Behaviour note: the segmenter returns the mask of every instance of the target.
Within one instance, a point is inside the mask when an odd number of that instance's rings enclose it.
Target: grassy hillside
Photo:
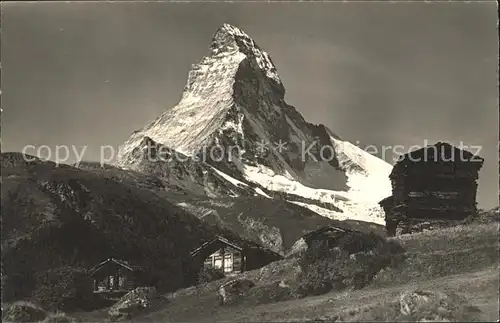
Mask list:
[[[30,163],[19,153],[5,153],[0,156],[2,172],[1,210],[2,228],[2,272],[3,302],[30,297],[37,287],[39,277],[47,270],[62,267],[89,268],[109,257],[124,259],[144,267],[150,274],[151,282],[167,291],[184,286],[185,261],[192,249],[223,231],[200,220],[194,216],[169,202],[163,197],[144,187],[146,183],[141,175],[120,176],[120,180],[95,172],[35,159]]]
[[[196,294],[174,298],[170,304],[163,309],[137,318],[133,322],[212,322],[327,322],[394,321],[399,313],[392,311],[393,304],[403,292],[419,288],[425,290],[453,292],[469,300],[470,304],[479,308],[480,312],[474,313],[474,317],[469,321],[488,321],[493,322],[498,320],[498,266],[476,272],[442,277],[435,279],[398,284],[382,288],[367,288],[360,290],[341,292],[332,292],[324,295],[253,306],[218,306],[217,299],[212,293]],[[79,314],[79,318],[90,321],[97,321],[106,315],[102,312]]]
[[[398,282],[406,282],[439,277],[470,272],[483,269],[489,266],[498,265],[499,257],[499,232],[497,223],[465,225],[440,230],[423,232],[411,235],[405,235],[395,238],[406,250],[407,257],[405,263],[397,269],[392,269],[382,272],[373,283],[379,286],[386,286]]]
[[[479,311],[471,307],[470,320],[475,321],[498,320],[499,281],[498,272],[498,227],[495,223],[488,225],[473,225],[403,236],[396,238],[405,248],[406,260],[396,268],[390,269],[379,274],[371,285],[359,290],[350,290],[339,292],[331,292],[323,295],[277,302],[257,304],[246,303],[229,306],[218,306],[215,290],[222,281],[210,283],[202,289],[191,288],[178,291],[171,298],[171,303],[159,311],[135,318],[135,322],[204,322],[237,321],[244,322],[283,321],[310,322],[322,320],[327,321],[393,320],[401,316],[394,306],[402,292],[417,288],[456,294],[468,300],[471,305],[477,307]],[[272,287],[277,291],[279,281],[292,281],[300,271],[296,259],[287,259],[280,262],[273,263],[259,270],[245,273],[242,276],[253,280],[257,285],[256,290]],[[104,316],[104,312],[85,313],[82,318],[96,319]]]

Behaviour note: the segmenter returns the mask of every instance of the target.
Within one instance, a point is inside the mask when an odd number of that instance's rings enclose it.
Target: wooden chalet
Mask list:
[[[411,227],[416,227],[423,223],[440,223],[444,225],[451,223],[450,221],[461,221],[476,213],[476,197],[478,173],[484,162],[483,158],[464,150],[459,149],[447,143],[439,142],[434,145],[425,147],[402,156],[395,165],[389,177],[392,184],[392,195],[379,202],[384,210],[386,219],[386,228],[389,236],[393,236],[397,233],[407,233],[415,231]]]
[[[131,265],[129,262],[112,258],[109,258],[89,270],[89,275],[93,280],[94,288],[94,292],[125,291],[129,291],[135,288],[143,285],[143,270],[140,266]]]
[[[302,238],[306,243],[308,248],[316,248],[320,247],[335,248],[338,244],[338,240],[348,233],[353,230],[345,229],[333,226],[325,226],[305,234]]]
[[[242,240],[231,240],[222,236],[218,236],[213,239],[202,244],[202,245],[191,252],[192,265],[195,270],[204,267],[210,267],[220,269],[228,276],[246,271],[260,268],[271,262],[278,260],[282,258],[279,254],[273,252],[255,243]]]

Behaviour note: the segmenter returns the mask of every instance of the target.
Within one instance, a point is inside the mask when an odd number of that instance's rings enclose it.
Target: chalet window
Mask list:
[[[119,279],[119,288],[123,288],[125,284],[125,278],[124,276],[120,276]]]
[[[214,261],[213,265],[215,267],[213,268],[221,269],[222,267],[222,257],[219,255],[217,255],[213,257]]]
[[[232,254],[226,254],[224,260],[224,272],[229,272],[233,271],[233,258]]]

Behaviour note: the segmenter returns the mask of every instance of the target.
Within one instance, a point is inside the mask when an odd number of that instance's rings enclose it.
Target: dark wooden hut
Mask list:
[[[338,246],[338,240],[343,237],[349,233],[353,231],[333,226],[325,226],[305,234],[302,238],[306,243],[308,248],[333,248]]]
[[[246,271],[260,268],[276,260],[283,259],[280,255],[269,250],[253,242],[241,240],[231,240],[222,236],[218,236],[213,239],[202,244],[202,245],[191,252],[192,268],[196,270],[206,267],[221,269],[225,275],[232,275]]]
[[[476,198],[478,173],[484,162],[483,158],[464,150],[459,149],[447,143],[439,142],[434,145],[428,146],[411,152],[402,156],[394,166],[390,176],[392,187],[392,195],[379,202],[385,212],[386,226],[389,237],[401,233],[408,233],[422,230],[426,227],[430,228],[446,226],[465,219],[477,213]]]
[[[144,271],[140,266],[133,265],[126,261],[110,258],[93,267],[93,268],[89,270],[89,276],[93,279],[95,292],[124,291],[129,291],[140,286],[144,286]]]

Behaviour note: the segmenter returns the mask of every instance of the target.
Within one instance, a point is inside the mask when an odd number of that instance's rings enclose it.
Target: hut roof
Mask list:
[[[307,240],[314,237],[321,236],[327,236],[331,234],[335,234],[339,233],[343,234],[345,233],[355,231],[349,229],[341,228],[334,226],[325,226],[320,228],[313,231],[309,232],[302,237],[305,240]]]
[[[242,251],[243,247],[234,242],[232,242],[225,238],[221,236],[217,236],[217,237],[211,240],[207,241],[197,248],[195,249],[191,252],[191,256],[195,256],[201,252],[202,250],[215,243],[216,242],[221,242],[226,245],[230,246],[237,250]]]
[[[114,258],[108,258],[108,259],[98,264],[89,270],[89,275],[93,275],[108,264],[113,263],[117,264],[118,265],[131,271],[140,271],[143,269],[139,266],[130,264],[128,261],[116,259]]]
[[[390,196],[389,196],[385,198],[378,202],[378,204],[382,206],[385,205],[392,204],[394,200],[394,196],[392,195]]]
[[[250,249],[257,249],[263,252],[274,255],[280,257],[278,254],[256,243],[249,241],[241,239],[236,240],[230,239],[226,237],[218,235],[214,239],[207,241],[191,252],[190,254],[193,258],[206,250],[214,248],[215,245],[221,243],[231,247],[239,251],[242,251]]]
[[[390,176],[392,176],[408,163],[433,162],[477,162],[480,166],[484,162],[483,158],[468,151],[460,149],[445,142],[437,142],[436,144],[427,146],[410,152],[405,154],[401,155],[399,159],[394,166]]]
[[[454,160],[458,158],[462,161],[485,161],[481,157],[470,152],[469,151],[460,149],[446,142],[437,142],[436,144],[427,146],[410,152],[403,155],[401,159],[417,159],[417,161],[420,161],[419,157],[427,157],[432,160],[435,157],[449,161],[450,159]]]

